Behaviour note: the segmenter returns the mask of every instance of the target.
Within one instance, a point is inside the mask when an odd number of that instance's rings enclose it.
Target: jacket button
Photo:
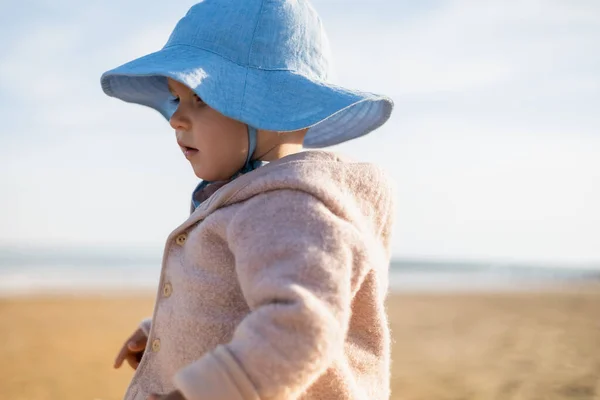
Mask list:
[[[163,293],[164,297],[169,297],[172,293],[172,285],[169,283],[165,283],[163,286]]]
[[[154,352],[158,352],[160,350],[161,344],[159,339],[155,339],[152,343],[152,349]]]
[[[183,234],[178,235],[175,240],[178,245],[183,246],[187,239],[187,234],[183,233]]]

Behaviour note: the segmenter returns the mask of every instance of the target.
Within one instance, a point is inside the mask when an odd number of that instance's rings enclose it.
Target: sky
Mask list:
[[[379,163],[391,173],[398,190],[393,252],[395,257],[600,264],[600,3],[594,0],[422,1],[393,0],[313,0],[330,38],[336,73],[332,83],[390,96],[396,104],[390,121],[371,135],[331,148],[361,160]],[[0,246],[112,247],[161,249],[168,234],[188,216],[190,192],[198,182],[175,142],[171,127],[156,111],[105,97],[98,82],[102,72],[162,47],[179,18],[183,16],[194,1],[149,2],[143,1],[7,0],[0,23]]]

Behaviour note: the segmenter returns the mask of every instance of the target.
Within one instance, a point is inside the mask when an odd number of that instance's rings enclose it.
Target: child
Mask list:
[[[327,151],[303,151],[303,146],[316,148],[337,144],[369,133],[387,121],[394,106],[389,98],[334,86],[326,81],[329,64],[327,39],[318,16],[306,0],[205,0],[193,6],[177,25],[163,49],[102,74],[102,89],[110,96],[155,108],[170,122],[182,151],[201,182],[192,194],[192,215],[167,238],[154,314],[127,341],[114,364],[118,368],[125,358],[136,370],[124,399],[129,400],[162,399],[213,400],[356,399],[373,400],[389,398],[390,339],[384,307],[394,205],[388,177],[374,165],[351,161]]]

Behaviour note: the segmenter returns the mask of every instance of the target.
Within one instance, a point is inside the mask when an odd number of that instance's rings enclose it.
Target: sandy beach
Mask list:
[[[576,290],[540,293],[464,294],[415,294],[393,295],[389,297],[388,308],[393,336],[392,398],[409,400],[528,399],[600,399],[600,289]],[[154,300],[151,294],[127,297],[91,295],[7,298],[0,300],[0,392],[3,398],[14,400],[120,400],[134,371],[127,366],[117,371],[112,368],[113,359],[120,346],[141,318],[151,314]]]

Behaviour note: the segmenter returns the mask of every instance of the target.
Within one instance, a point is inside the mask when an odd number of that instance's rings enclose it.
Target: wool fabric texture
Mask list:
[[[326,399],[381,400],[389,398],[390,338],[384,303],[388,287],[388,268],[390,260],[390,241],[394,216],[394,190],[388,175],[376,165],[352,161],[332,152],[312,150],[289,155],[239,177],[221,187],[197,208],[186,221],[171,233],[166,242],[158,291],[153,315],[140,324],[149,336],[145,353],[126,393],[125,400],[145,400],[150,393],[165,393],[177,389],[189,400],[309,400]]]

